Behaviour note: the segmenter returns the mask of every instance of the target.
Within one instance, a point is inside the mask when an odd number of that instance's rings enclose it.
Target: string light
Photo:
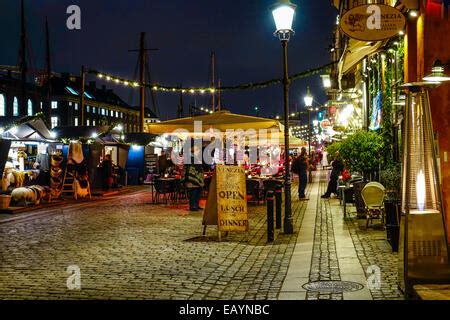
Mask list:
[[[192,94],[203,94],[208,93],[213,94],[218,91],[228,91],[247,90],[260,89],[275,85],[282,83],[283,79],[272,79],[272,80],[255,83],[250,83],[233,86],[224,86],[219,88],[209,87],[189,87],[167,86],[136,82],[97,71],[92,69],[87,72],[96,75],[99,79],[103,79],[127,86],[140,87],[138,86],[149,87],[152,91],[169,92],[179,92],[184,93],[188,92]],[[304,71],[291,76],[288,80],[294,81],[322,73],[323,71],[338,63],[336,61],[323,66]]]

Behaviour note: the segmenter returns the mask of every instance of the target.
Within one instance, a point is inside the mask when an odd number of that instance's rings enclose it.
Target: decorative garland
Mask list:
[[[232,86],[224,86],[216,88],[208,87],[190,87],[170,86],[158,84],[142,83],[142,84],[132,80],[126,79],[91,69],[87,72],[95,75],[99,78],[114,83],[136,88],[142,86],[147,87],[154,91],[169,92],[176,92],[196,94],[214,93],[216,91],[228,91],[249,90],[260,89],[283,83],[283,79],[276,79],[260,82],[243,84]],[[304,71],[293,75],[288,78],[291,82],[318,74],[336,64],[338,62],[333,62],[322,66]]]

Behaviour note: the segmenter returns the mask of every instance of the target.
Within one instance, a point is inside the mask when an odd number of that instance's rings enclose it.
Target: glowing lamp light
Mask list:
[[[422,170],[420,170],[417,176],[416,185],[416,186],[417,206],[419,211],[423,212],[425,207],[426,193],[425,180],[425,176]]]
[[[324,88],[326,88],[327,89],[332,87],[332,85],[330,75],[323,75],[321,76]]]
[[[414,18],[418,17],[419,13],[415,10],[412,10],[409,12],[409,16],[413,18]]]
[[[444,65],[440,60],[436,60],[433,65],[432,69],[432,73],[424,77],[423,80],[429,82],[434,82],[436,83],[450,81],[450,76],[445,75],[445,69]]]
[[[304,102],[306,107],[312,107],[313,103],[313,99],[314,100],[312,95],[311,94],[310,89],[311,88],[307,87],[307,93],[305,97],[304,98]]]
[[[136,82],[134,82],[133,85],[135,87],[139,86],[140,85]]]
[[[56,139],[57,137],[57,133],[53,131],[50,132],[50,136],[52,139]]]
[[[95,131],[94,134],[93,132],[91,136],[94,140],[95,139],[99,136],[98,135]]]
[[[104,77],[103,74],[98,74],[99,79],[100,78],[103,78]]]
[[[276,33],[287,33],[292,32],[292,28],[295,12],[296,6],[289,1],[281,1],[275,5],[272,11],[272,14],[275,22],[276,28]]]
[[[106,76],[106,80],[109,81],[111,80],[111,77],[110,76]]]

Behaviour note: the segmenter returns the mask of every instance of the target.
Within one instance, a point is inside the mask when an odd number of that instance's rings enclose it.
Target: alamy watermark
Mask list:
[[[67,279],[66,283],[68,290],[81,290],[81,271],[79,266],[75,265],[70,265],[69,267],[68,265],[66,272],[70,275]]]

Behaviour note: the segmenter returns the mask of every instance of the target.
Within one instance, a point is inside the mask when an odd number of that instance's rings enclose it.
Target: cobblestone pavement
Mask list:
[[[154,206],[149,204],[148,193],[121,196],[113,199],[50,215],[35,216],[29,219],[0,224],[0,299],[276,299],[286,275],[296,240],[296,235],[285,235],[277,231],[274,243],[267,245],[266,240],[265,206],[250,206],[249,216],[251,229],[248,243],[244,234],[232,234],[219,243],[213,228],[208,229],[207,238],[201,238],[201,213],[187,214],[186,206]],[[67,283],[69,266],[79,266],[81,275],[81,290],[68,290]],[[306,204],[297,200],[295,185],[293,195],[293,214],[295,230],[299,230]]]
[[[365,228],[365,220],[360,220],[353,218],[346,221],[360,262],[365,270],[370,266],[376,265],[380,268],[381,274],[381,289],[370,289],[374,300],[403,300],[404,296],[398,288],[397,281],[398,273],[398,258],[397,253],[393,253],[391,248],[386,239],[386,231],[382,231]]]
[[[405,299],[398,287],[397,283],[398,261],[398,254],[393,252],[391,247],[387,240],[386,231],[372,228],[365,228],[366,219],[356,219],[356,208],[350,205],[347,209],[350,213],[350,217],[346,219],[346,224],[348,228],[359,260],[364,270],[368,270],[369,266],[377,266],[381,272],[381,285],[380,289],[369,289],[374,300],[396,300]],[[325,201],[326,205],[338,206],[338,200]],[[321,180],[321,188],[325,190],[327,181]]]

